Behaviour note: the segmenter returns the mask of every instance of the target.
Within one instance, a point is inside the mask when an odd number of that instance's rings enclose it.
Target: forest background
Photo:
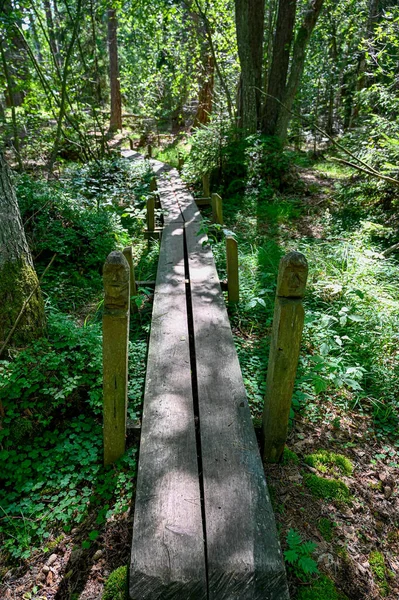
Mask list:
[[[240,250],[241,301],[229,313],[255,425],[261,417],[278,260],[287,249],[298,249],[306,255],[310,267],[303,346],[293,400],[290,434],[283,464],[266,468],[293,595],[298,600],[396,598],[399,590],[398,441],[398,221],[399,3],[386,0],[216,0],[156,0],[107,3],[96,0],[47,0],[31,2],[0,1],[0,127],[1,131],[0,280],[0,589],[3,598],[107,598],[104,580],[117,568],[109,586],[124,584],[129,551],[138,442],[132,435],[126,456],[112,469],[101,466],[101,269],[108,252],[133,243],[138,280],[155,279],[158,246],[144,243],[145,205],[150,192],[151,169],[146,161],[136,165],[120,158],[120,149],[129,147],[183,168],[182,175],[198,196],[203,175],[209,174],[212,189],[224,197],[225,226],[236,234]],[[130,341],[129,417],[135,421],[140,415],[151,309],[151,290],[144,287],[137,296],[138,314],[132,319]],[[222,278],[225,274],[224,250],[217,227],[205,221]],[[7,339],[23,306],[25,311],[11,339]]]

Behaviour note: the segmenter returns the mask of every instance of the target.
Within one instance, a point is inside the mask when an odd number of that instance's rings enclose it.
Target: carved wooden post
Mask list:
[[[203,193],[204,197],[210,197],[210,177],[209,173],[205,173],[202,178],[203,189]]]
[[[266,462],[278,462],[282,455],[287,435],[292,396],[298,361],[304,320],[304,312],[302,301],[305,291],[308,272],[308,266],[305,256],[298,252],[290,252],[280,260],[269,358],[263,418],[263,440],[264,444],[263,457]]]
[[[212,218],[214,222],[222,225],[223,223],[223,208],[222,199],[219,195],[214,193],[211,197],[212,211]]]
[[[122,253],[115,251],[109,254],[103,267],[103,279],[105,292],[103,322],[103,373],[104,461],[105,465],[111,464],[124,454],[125,447],[127,401],[128,347],[129,321],[129,300],[130,296],[129,273],[129,265]]]
[[[129,247],[124,248],[123,253],[129,265],[130,271],[130,298],[137,296],[137,289],[135,277],[134,266],[133,261],[132,246],[127,246]],[[134,301],[130,300],[130,312],[137,312],[137,306]]]
[[[226,251],[227,273],[228,297],[228,302],[235,303],[239,302],[239,285],[238,262],[238,245],[236,239],[231,235],[226,235]]]
[[[155,198],[152,194],[147,200],[147,228],[148,232],[153,232],[155,229]]]

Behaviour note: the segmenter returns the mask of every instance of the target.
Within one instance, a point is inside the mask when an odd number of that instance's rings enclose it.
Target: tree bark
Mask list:
[[[199,92],[199,103],[196,116],[194,122],[194,127],[207,124],[212,113],[214,86],[214,77],[215,69],[212,55],[209,51],[204,54],[203,61],[203,75]]]
[[[38,282],[31,255],[24,232],[22,221],[14,190],[11,181],[10,170],[1,152],[0,154],[0,345],[6,338],[22,308],[24,302],[36,287]],[[44,305],[39,287],[32,297],[20,321],[12,340],[15,345],[21,346],[38,337],[44,333],[45,326]]]
[[[114,132],[122,129],[122,108],[119,73],[119,72],[117,37],[117,24],[116,9],[108,9],[108,44],[110,67],[110,83],[111,105],[111,111],[109,131]]]
[[[321,10],[324,0],[313,0],[309,5],[295,39],[290,73],[283,98],[284,107],[281,106],[277,120],[276,131],[276,135],[285,141],[290,119],[290,114],[300,82],[304,69],[306,54],[306,49]]]
[[[260,123],[261,103],[262,72],[263,50],[264,18],[265,0],[235,0],[236,26],[238,51],[241,68],[240,88],[240,105],[239,124],[246,134],[256,132]]]
[[[268,135],[275,135],[276,133],[278,119],[281,109],[281,102],[285,92],[291,47],[294,34],[296,7],[296,0],[279,0],[277,21],[273,47],[273,53],[270,71],[268,79],[267,97],[265,103],[262,124],[262,131]]]

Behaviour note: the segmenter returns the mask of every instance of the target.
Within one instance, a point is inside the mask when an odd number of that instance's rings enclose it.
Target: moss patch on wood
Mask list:
[[[15,322],[20,312],[24,302],[29,296],[37,284],[38,279],[35,271],[24,258],[17,261],[5,263],[0,269],[0,345],[4,342]],[[45,328],[44,305],[40,287],[32,296],[27,306],[15,332],[10,341],[11,346],[23,346],[32,340],[44,334]]]

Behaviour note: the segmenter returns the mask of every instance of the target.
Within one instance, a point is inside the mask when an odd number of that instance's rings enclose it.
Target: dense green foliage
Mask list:
[[[28,558],[39,546],[43,548],[62,531],[66,532],[89,519],[93,527],[82,542],[84,548],[94,542],[106,520],[127,509],[130,503],[136,466],[136,447],[132,447],[115,467],[104,469],[102,465],[102,346],[100,316],[102,286],[101,267],[108,253],[127,244],[133,233],[137,238],[143,229],[142,206],[148,193],[149,175],[143,168],[120,162],[111,161],[72,170],[64,174],[63,181],[47,183],[24,176],[19,180],[18,195],[31,246],[34,250],[39,268],[44,267],[53,252],[58,254],[52,273],[43,283],[47,307],[47,334],[16,354],[13,360],[0,360],[0,396],[2,413],[0,435],[1,484],[0,501],[1,510],[0,533],[3,553],[12,559]],[[142,402],[150,311],[144,306],[137,318],[132,320],[130,342],[129,416],[136,417]],[[149,251],[143,241],[135,245],[135,260],[140,261],[138,272],[153,276],[156,259],[156,246]],[[96,190],[103,193],[95,197]]]

